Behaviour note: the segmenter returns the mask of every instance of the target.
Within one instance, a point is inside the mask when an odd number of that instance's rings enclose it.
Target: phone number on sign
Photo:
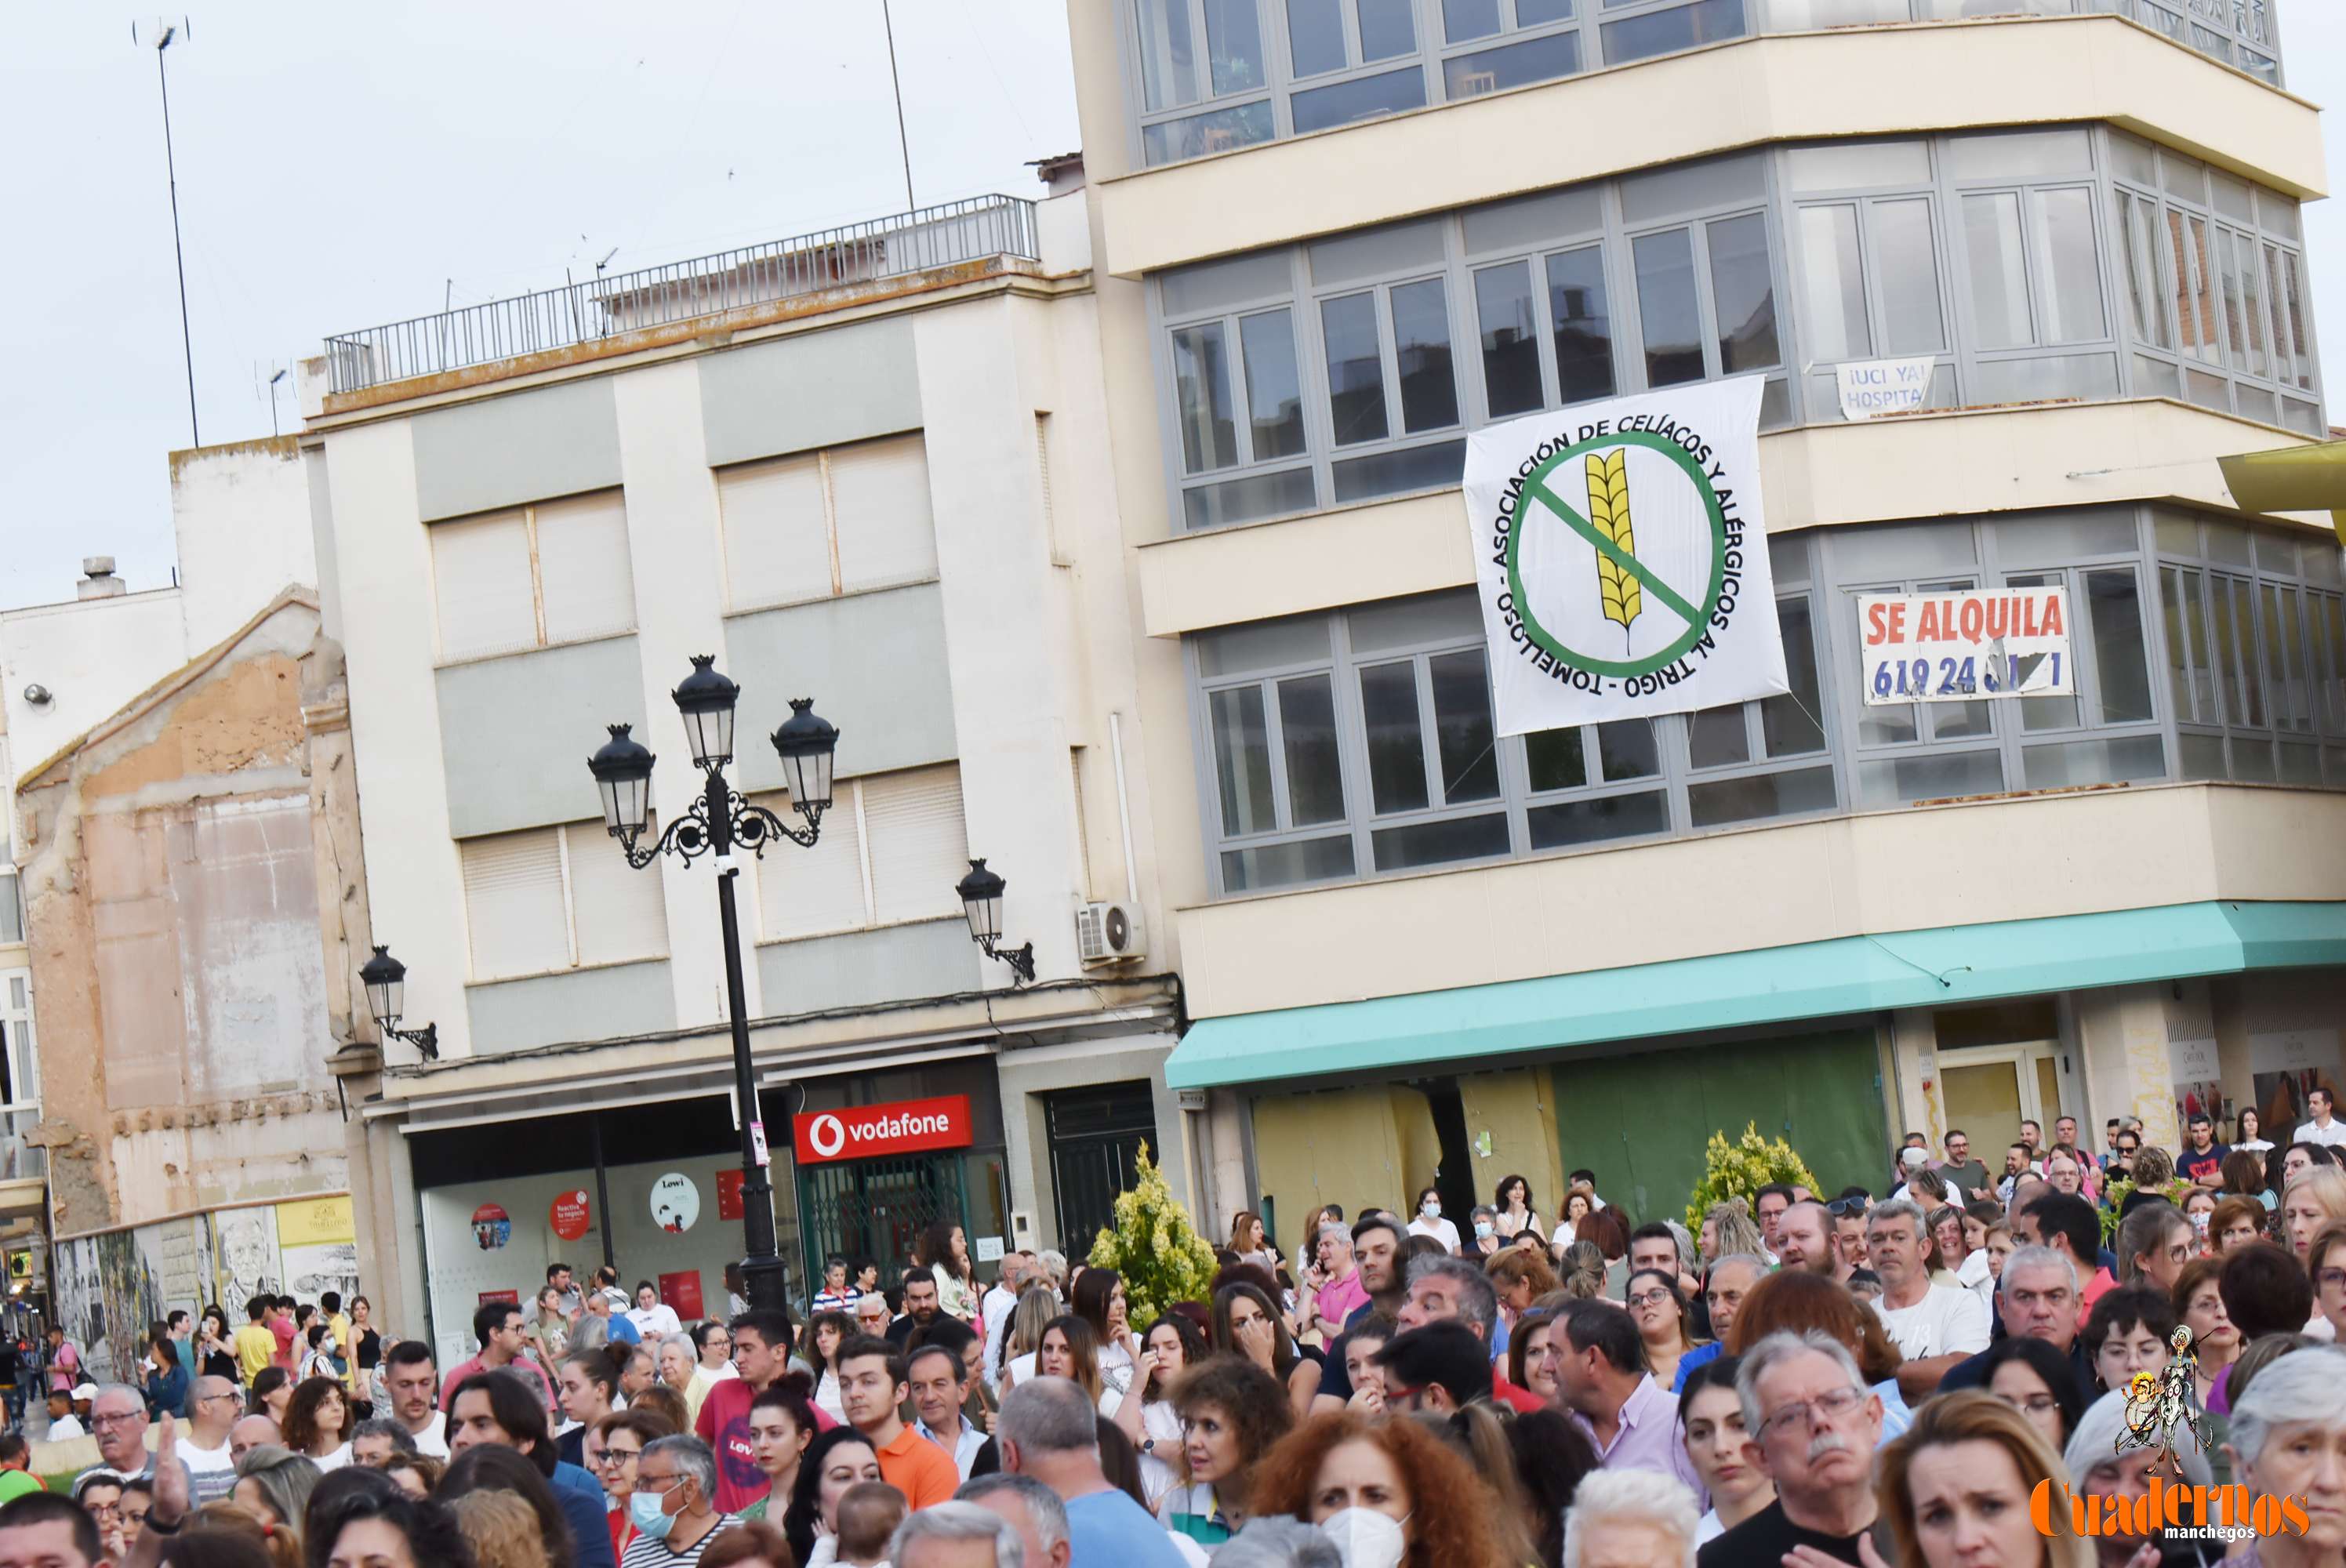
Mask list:
[[[1922,699],[2011,694],[2054,695],[2066,693],[2063,653],[2055,651],[2039,655],[1964,656],[1958,657],[1878,657],[1870,663],[1866,676],[1866,687],[1876,699],[1901,697]]]

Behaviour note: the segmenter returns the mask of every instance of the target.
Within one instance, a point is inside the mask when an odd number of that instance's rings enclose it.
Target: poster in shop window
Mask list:
[[[1470,436],[1464,484],[1499,731],[1504,735],[1709,708],[1787,692],[1789,684],[1772,586],[1758,463],[1758,421],[1764,381],[1748,377],[1655,392],[1494,424]]]

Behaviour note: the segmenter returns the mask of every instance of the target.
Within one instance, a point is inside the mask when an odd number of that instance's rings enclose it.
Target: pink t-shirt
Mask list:
[[[1320,1317],[1341,1327],[1352,1313],[1370,1300],[1357,1267],[1341,1280],[1324,1286],[1318,1294],[1316,1310]]]

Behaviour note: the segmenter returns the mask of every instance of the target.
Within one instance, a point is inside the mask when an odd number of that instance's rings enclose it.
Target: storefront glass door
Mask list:
[[[2035,1120],[2042,1129],[2061,1113],[2055,1056],[2058,1046],[2049,1042],[1942,1054],[1942,1092],[1948,1129],[1961,1128],[1969,1137],[1974,1156],[1986,1164],[1991,1172],[2002,1172],[2004,1149],[2018,1139],[2022,1120]]]

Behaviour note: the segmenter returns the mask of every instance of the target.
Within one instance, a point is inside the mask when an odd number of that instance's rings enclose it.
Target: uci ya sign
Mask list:
[[[1470,438],[1464,484],[1499,733],[1509,734],[1707,708],[1787,691],[1785,662],[1775,607],[1756,456],[1760,379],[1748,378],[1626,398],[1490,426]]]

